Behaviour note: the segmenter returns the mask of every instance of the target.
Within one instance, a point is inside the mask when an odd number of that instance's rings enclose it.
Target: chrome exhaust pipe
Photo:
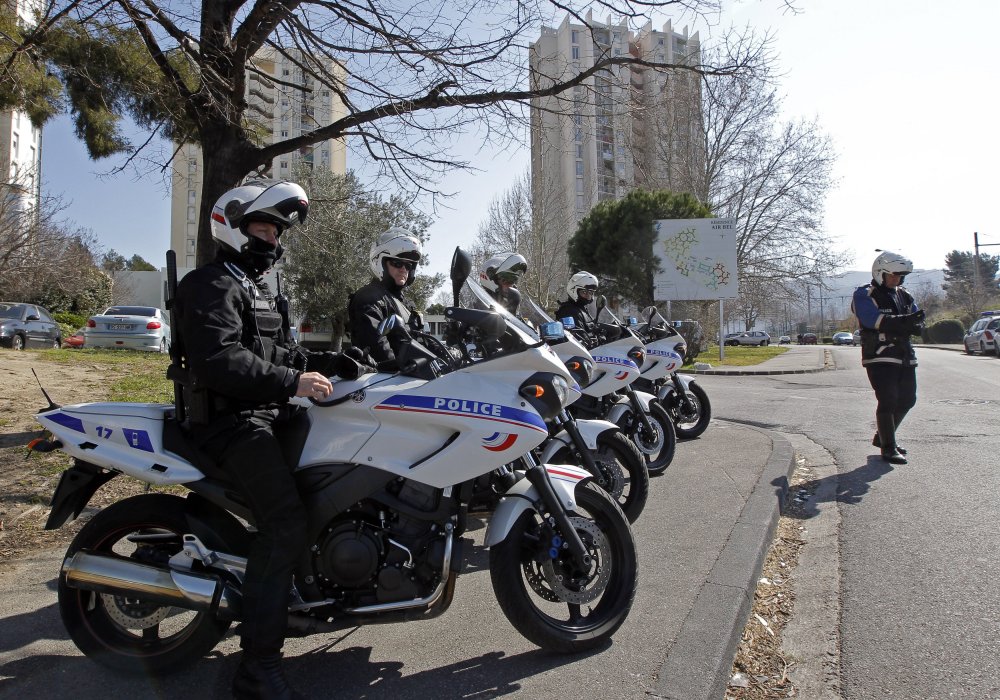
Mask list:
[[[73,588],[117,595],[134,596],[141,599],[192,610],[231,610],[233,592],[218,578],[210,575],[182,572],[160,568],[113,556],[80,551],[65,560],[61,569],[67,585]]]

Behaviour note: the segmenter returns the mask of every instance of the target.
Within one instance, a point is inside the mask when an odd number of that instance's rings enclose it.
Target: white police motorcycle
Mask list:
[[[280,435],[307,508],[309,537],[289,591],[290,631],[294,634],[326,633],[363,624],[426,620],[449,608],[463,560],[467,514],[477,478],[514,461],[519,468],[496,502],[485,536],[493,588],[502,612],[521,634],[544,649],[572,653],[604,644],[626,619],[636,592],[638,569],[633,533],[619,507],[579,467],[537,463],[530,451],[549,437],[545,421],[563,410],[569,397],[570,373],[549,347],[492,312],[453,308],[447,314],[459,325],[476,329],[485,343],[502,341],[506,350],[443,375],[437,357],[418,342],[408,341],[400,352],[401,372],[367,374],[353,381],[335,380],[333,395],[302,410],[299,428]],[[78,516],[96,490],[110,479],[126,474],[155,486],[183,486],[187,496],[151,492],[120,501],[97,513],[71,542],[58,579],[58,607],[71,638],[87,656],[114,669],[151,674],[178,669],[211,651],[238,613],[247,554],[253,539],[252,515],[226,476],[187,442],[176,415],[183,405],[90,403],[59,407],[51,403],[37,418],[52,435],[33,449],[61,450],[75,459],[58,484],[46,528],[53,529]],[[468,256],[457,250],[451,271],[456,290],[472,269]],[[382,329],[392,332],[395,316]]]

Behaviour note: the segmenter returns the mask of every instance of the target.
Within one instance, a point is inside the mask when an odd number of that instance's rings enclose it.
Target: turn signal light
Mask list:
[[[530,385],[521,388],[520,393],[527,398],[539,398],[543,396],[545,392],[544,388],[539,385]]]

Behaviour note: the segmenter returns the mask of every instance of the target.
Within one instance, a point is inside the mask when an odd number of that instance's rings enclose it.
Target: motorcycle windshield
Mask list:
[[[501,315],[505,320],[508,330],[527,346],[537,345],[542,342],[536,331],[523,321],[512,314],[501,304],[496,301],[490,294],[477,283],[470,279],[465,282],[467,290],[472,294],[474,299],[473,304],[474,308],[493,311]]]
[[[650,306],[643,310],[640,320],[645,322],[651,327],[656,327],[669,325],[667,321],[662,315],[656,306]]]
[[[550,323],[554,321],[533,299],[525,295],[522,295],[522,308],[526,318],[538,327],[545,323]]]

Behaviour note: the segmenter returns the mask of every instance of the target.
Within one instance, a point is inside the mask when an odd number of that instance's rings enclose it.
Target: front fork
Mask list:
[[[604,477],[597,464],[593,454],[587,447],[586,443],[575,421],[564,408],[553,420],[554,423],[565,430],[569,436],[577,450],[582,462],[582,466],[601,484],[605,483]]]
[[[560,530],[567,545],[574,567],[581,572],[588,572],[591,566],[591,557],[558,496],[553,489],[548,472],[542,467],[538,463],[532,455],[529,453],[519,458],[526,471],[526,478],[538,492],[542,502],[555,522],[556,527]]]
[[[641,426],[648,436],[653,436],[655,432],[650,419],[636,393],[632,386],[630,385],[624,387],[636,418]]]
[[[682,415],[692,415],[694,408],[691,403],[684,385],[681,381],[677,372],[671,372],[671,378],[673,383],[679,400],[679,404],[682,408]]]

